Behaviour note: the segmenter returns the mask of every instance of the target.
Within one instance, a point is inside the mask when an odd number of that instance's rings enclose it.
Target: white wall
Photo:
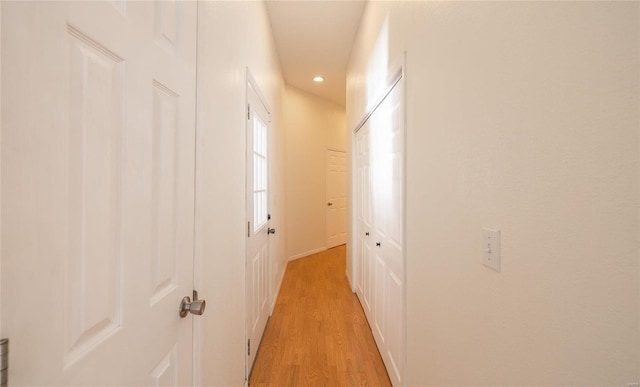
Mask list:
[[[327,148],[338,150],[346,150],[346,132],[345,107],[290,86],[286,86],[284,102],[284,124],[286,135],[286,172],[287,252],[288,259],[295,259],[326,249],[325,216],[326,205],[325,186],[325,156]]]
[[[199,2],[198,85],[198,144],[196,243],[196,287],[200,292],[200,297],[207,300],[207,310],[201,318],[194,319],[196,331],[202,334],[201,347],[195,350],[200,352],[203,366],[202,386],[240,386],[244,385],[246,344],[245,339],[245,159],[246,85],[245,68],[249,68],[267,100],[272,116],[270,131],[271,156],[270,160],[271,188],[270,202],[273,228],[285,229],[284,194],[284,143],[281,102],[284,86],[265,8],[263,2]],[[272,273],[276,286],[282,276],[286,261],[283,233],[270,236],[270,251],[273,264]]]
[[[407,204],[408,385],[622,385],[640,379],[639,294],[639,102],[639,3],[551,2],[368,2],[348,73],[347,120],[350,131],[363,116],[368,100],[388,64],[407,52]],[[497,273],[481,265],[481,229],[484,225],[502,229],[502,273]]]

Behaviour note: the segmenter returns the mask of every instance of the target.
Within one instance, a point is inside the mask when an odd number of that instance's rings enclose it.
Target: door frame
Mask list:
[[[404,121],[403,134],[404,138],[402,164],[404,172],[402,182],[403,193],[402,200],[403,251],[402,256],[404,282],[402,292],[402,310],[404,326],[402,339],[404,351],[403,356],[404,369],[402,370],[403,378],[406,384],[407,366],[407,258],[406,250],[407,242],[407,181],[406,176],[407,154],[407,53],[405,50],[388,68],[386,78],[379,94],[350,133],[350,143],[348,155],[348,175],[350,191],[348,195],[348,206],[347,210],[349,222],[347,226],[347,243],[348,247],[347,262],[351,270],[346,272],[352,292],[356,293],[359,269],[357,259],[359,252],[356,236],[358,235],[357,216],[357,160],[356,135],[398,83],[402,83],[403,90],[401,96],[401,113]]]
[[[245,94],[243,122],[244,136],[244,152],[246,153],[248,144],[247,131],[247,121],[246,116],[248,113],[247,108],[249,104],[249,93],[251,88],[255,92],[263,106],[269,115],[269,119],[267,128],[267,206],[269,214],[269,206],[271,195],[271,185],[270,181],[272,175],[271,171],[272,157],[270,150],[270,133],[269,128],[272,121],[272,110],[263,94],[261,89],[247,65],[246,70]],[[243,347],[245,362],[245,385],[248,385],[251,364],[250,366],[247,361],[246,347],[249,337],[249,314],[247,310],[249,303],[249,296],[247,293],[247,262],[248,240],[245,229],[244,261],[245,265],[244,281],[245,319],[245,338]],[[272,311],[272,296],[273,292],[272,275],[272,266],[269,242],[269,237],[267,240],[267,262],[266,266],[267,276],[267,288],[269,311],[269,317]],[[245,202],[248,194],[247,173],[247,157],[244,157],[245,163],[244,167],[245,183]],[[249,217],[245,203],[245,209],[243,215],[243,225]]]
[[[1,75],[0,77],[0,251],[1,253],[2,241],[2,199],[2,188],[3,184],[2,173],[2,145],[2,113],[1,115],[2,107],[2,101],[1,94],[2,86]],[[1,303],[2,298],[1,289],[2,289],[1,278],[1,269],[3,261],[1,254],[0,255],[0,333],[3,332],[1,323],[2,319],[2,301]],[[0,54],[2,51],[2,33],[1,35],[2,27],[2,4],[0,4]],[[0,75],[2,72],[2,55],[0,55]]]

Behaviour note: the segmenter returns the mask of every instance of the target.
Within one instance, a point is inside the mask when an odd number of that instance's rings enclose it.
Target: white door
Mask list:
[[[247,239],[246,276],[247,316],[247,377],[250,374],[258,347],[265,329],[269,314],[269,257],[268,238],[269,234],[268,193],[268,129],[270,121],[270,115],[263,103],[255,86],[252,82],[248,82],[247,90],[248,96],[246,136],[247,140]]]
[[[192,384],[192,320],[179,317],[178,308],[183,296],[191,295],[193,280],[194,142],[196,4],[192,2],[2,2],[2,132],[2,336],[11,339],[10,385],[35,385],[168,386]]]
[[[346,243],[347,211],[347,177],[346,173],[347,169],[346,153],[341,151],[327,150],[326,155],[326,213],[325,217],[326,221],[326,245],[328,249]]]
[[[356,238],[357,248],[357,266],[358,270],[357,279],[356,293],[359,297],[366,315],[369,321],[373,321],[372,315],[372,300],[371,259],[373,247],[376,247],[371,234],[373,226],[373,210],[372,195],[371,172],[371,156],[370,151],[371,145],[370,126],[368,120],[356,135],[356,194],[357,234]]]
[[[403,253],[404,193],[404,126],[402,110],[403,83],[399,81],[372,114],[356,135],[357,165],[357,231],[359,272],[356,291],[363,302],[363,306],[392,383],[397,386],[404,384],[404,346],[405,304],[404,300],[405,274]]]

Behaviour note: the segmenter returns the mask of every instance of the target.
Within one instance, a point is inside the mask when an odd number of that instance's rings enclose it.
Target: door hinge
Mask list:
[[[250,120],[250,104],[248,104],[247,107],[247,120]]]
[[[250,349],[250,339],[248,339],[247,349],[248,348],[247,356],[250,356],[251,352],[250,351],[251,347]]]

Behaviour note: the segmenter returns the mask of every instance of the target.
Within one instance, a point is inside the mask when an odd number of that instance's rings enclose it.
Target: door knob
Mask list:
[[[197,300],[191,301],[190,297],[187,296],[182,299],[180,306],[179,313],[182,318],[186,317],[188,313],[196,315],[202,315],[204,312],[206,304],[206,300]]]
[[[369,232],[366,232],[365,235],[368,236],[369,236]]]
[[[276,229],[274,228],[268,228],[268,234],[274,234],[276,233]]]
[[[328,206],[332,206],[334,204],[332,202],[328,202],[327,204]]]
[[[380,242],[376,242],[376,246],[379,247],[381,246],[381,243]]]

